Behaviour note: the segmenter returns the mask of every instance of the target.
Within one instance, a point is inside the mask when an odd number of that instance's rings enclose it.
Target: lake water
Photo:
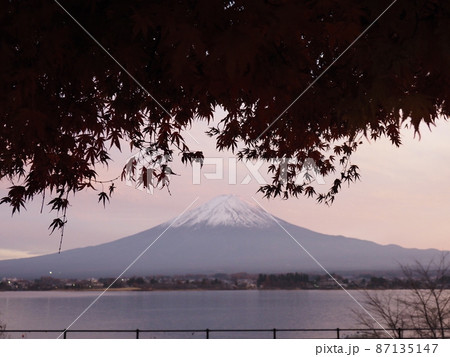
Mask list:
[[[358,309],[358,305],[343,291],[337,290],[251,291],[206,291],[106,292],[70,329],[243,329],[338,328],[357,328],[351,309]],[[64,329],[72,323],[101,292],[91,292],[49,291],[47,292],[0,292],[0,320],[7,324],[7,329]],[[249,332],[235,333],[213,332],[209,338],[271,338],[272,334],[268,332]],[[278,332],[277,338],[310,338],[314,337],[331,338],[336,337],[336,332]],[[103,338],[135,338],[134,333],[110,333],[106,335],[101,333],[81,333],[69,332],[67,338]],[[140,338],[205,338],[205,333],[141,333]],[[10,333],[9,337],[42,338],[56,338],[59,333]],[[351,291],[352,296],[359,297],[358,291]]]

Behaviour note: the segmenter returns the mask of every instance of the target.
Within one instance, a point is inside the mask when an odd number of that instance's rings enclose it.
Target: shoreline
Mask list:
[[[342,288],[325,288],[303,289],[300,288],[284,289],[215,289],[196,288],[188,289],[145,289],[129,287],[124,288],[115,288],[103,289],[99,288],[87,289],[60,289],[38,290],[0,290],[0,294],[2,293],[17,292],[68,292],[66,293],[75,292],[101,292],[105,291],[118,292],[169,292],[208,291],[342,291]],[[376,289],[353,288],[351,289],[347,289],[345,290],[358,291],[368,291],[366,290],[374,291],[397,290],[408,290],[406,289],[396,288]]]

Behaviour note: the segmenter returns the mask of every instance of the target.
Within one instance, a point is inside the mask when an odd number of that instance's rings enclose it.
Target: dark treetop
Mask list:
[[[96,183],[96,165],[109,162],[108,150],[112,146],[120,147],[121,138],[138,147],[170,153],[174,150],[182,153],[183,162],[201,159],[203,153],[190,151],[183,141],[182,131],[198,120],[210,120],[217,105],[228,113],[209,133],[216,138],[218,149],[235,148],[241,158],[296,158],[299,163],[290,165],[284,180],[278,163],[271,166],[274,182],[260,188],[267,196],[304,194],[330,204],[343,182],[351,182],[359,178],[358,167],[349,161],[364,136],[373,139],[386,136],[396,145],[400,145],[400,129],[407,125],[418,131],[420,123],[433,124],[439,115],[447,116],[450,111],[450,49],[450,1],[397,1],[389,8],[391,1],[290,1],[284,0],[236,1],[59,1],[25,1],[10,0],[0,6],[0,179],[11,179],[13,184],[3,201],[17,210],[37,195],[49,194],[52,208],[63,213],[68,205],[67,194],[85,189]],[[322,175],[335,173],[336,179],[328,191],[317,193],[309,180],[295,185],[295,177],[307,157],[313,160]],[[151,172],[160,182],[168,172],[163,168]],[[99,199],[105,203],[113,189],[109,193],[101,192]],[[99,42],[97,43],[72,19],[76,20]],[[52,226],[58,228],[64,225],[64,216]],[[291,106],[294,100],[307,88],[306,92]],[[104,50],[120,62],[120,67]]]

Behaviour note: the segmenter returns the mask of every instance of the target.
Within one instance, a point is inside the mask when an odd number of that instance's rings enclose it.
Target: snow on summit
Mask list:
[[[187,212],[176,221],[173,225],[174,227],[203,225],[212,226],[256,227],[260,228],[270,226],[274,224],[272,218],[261,208],[253,204],[248,203],[233,195],[222,195],[216,197],[200,206]]]

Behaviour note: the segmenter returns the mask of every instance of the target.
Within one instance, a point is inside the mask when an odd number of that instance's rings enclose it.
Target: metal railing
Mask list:
[[[172,334],[189,333],[193,335],[196,333],[202,334],[207,339],[211,338],[211,334],[236,333],[249,333],[253,332],[264,333],[270,333],[273,339],[277,339],[279,333],[286,332],[334,332],[336,338],[339,339],[343,337],[343,333],[354,332],[353,336],[344,336],[348,338],[357,337],[358,332],[362,332],[367,334],[386,331],[392,332],[396,338],[403,338],[407,332],[431,331],[430,329],[424,328],[402,328],[394,329],[390,328],[384,329],[378,329],[358,328],[350,329],[346,328],[324,329],[279,329],[275,328],[271,329],[210,329],[137,329],[133,330],[125,329],[73,329],[67,330],[63,329],[47,330],[31,329],[27,330],[11,329],[0,330],[0,332],[5,334],[10,333],[56,333],[64,339],[68,338],[69,332],[72,336],[81,333],[131,333],[137,339],[141,338],[143,333],[165,333]],[[450,328],[439,329],[435,329],[440,333],[446,331],[450,331]],[[359,335],[362,337],[365,335]]]

